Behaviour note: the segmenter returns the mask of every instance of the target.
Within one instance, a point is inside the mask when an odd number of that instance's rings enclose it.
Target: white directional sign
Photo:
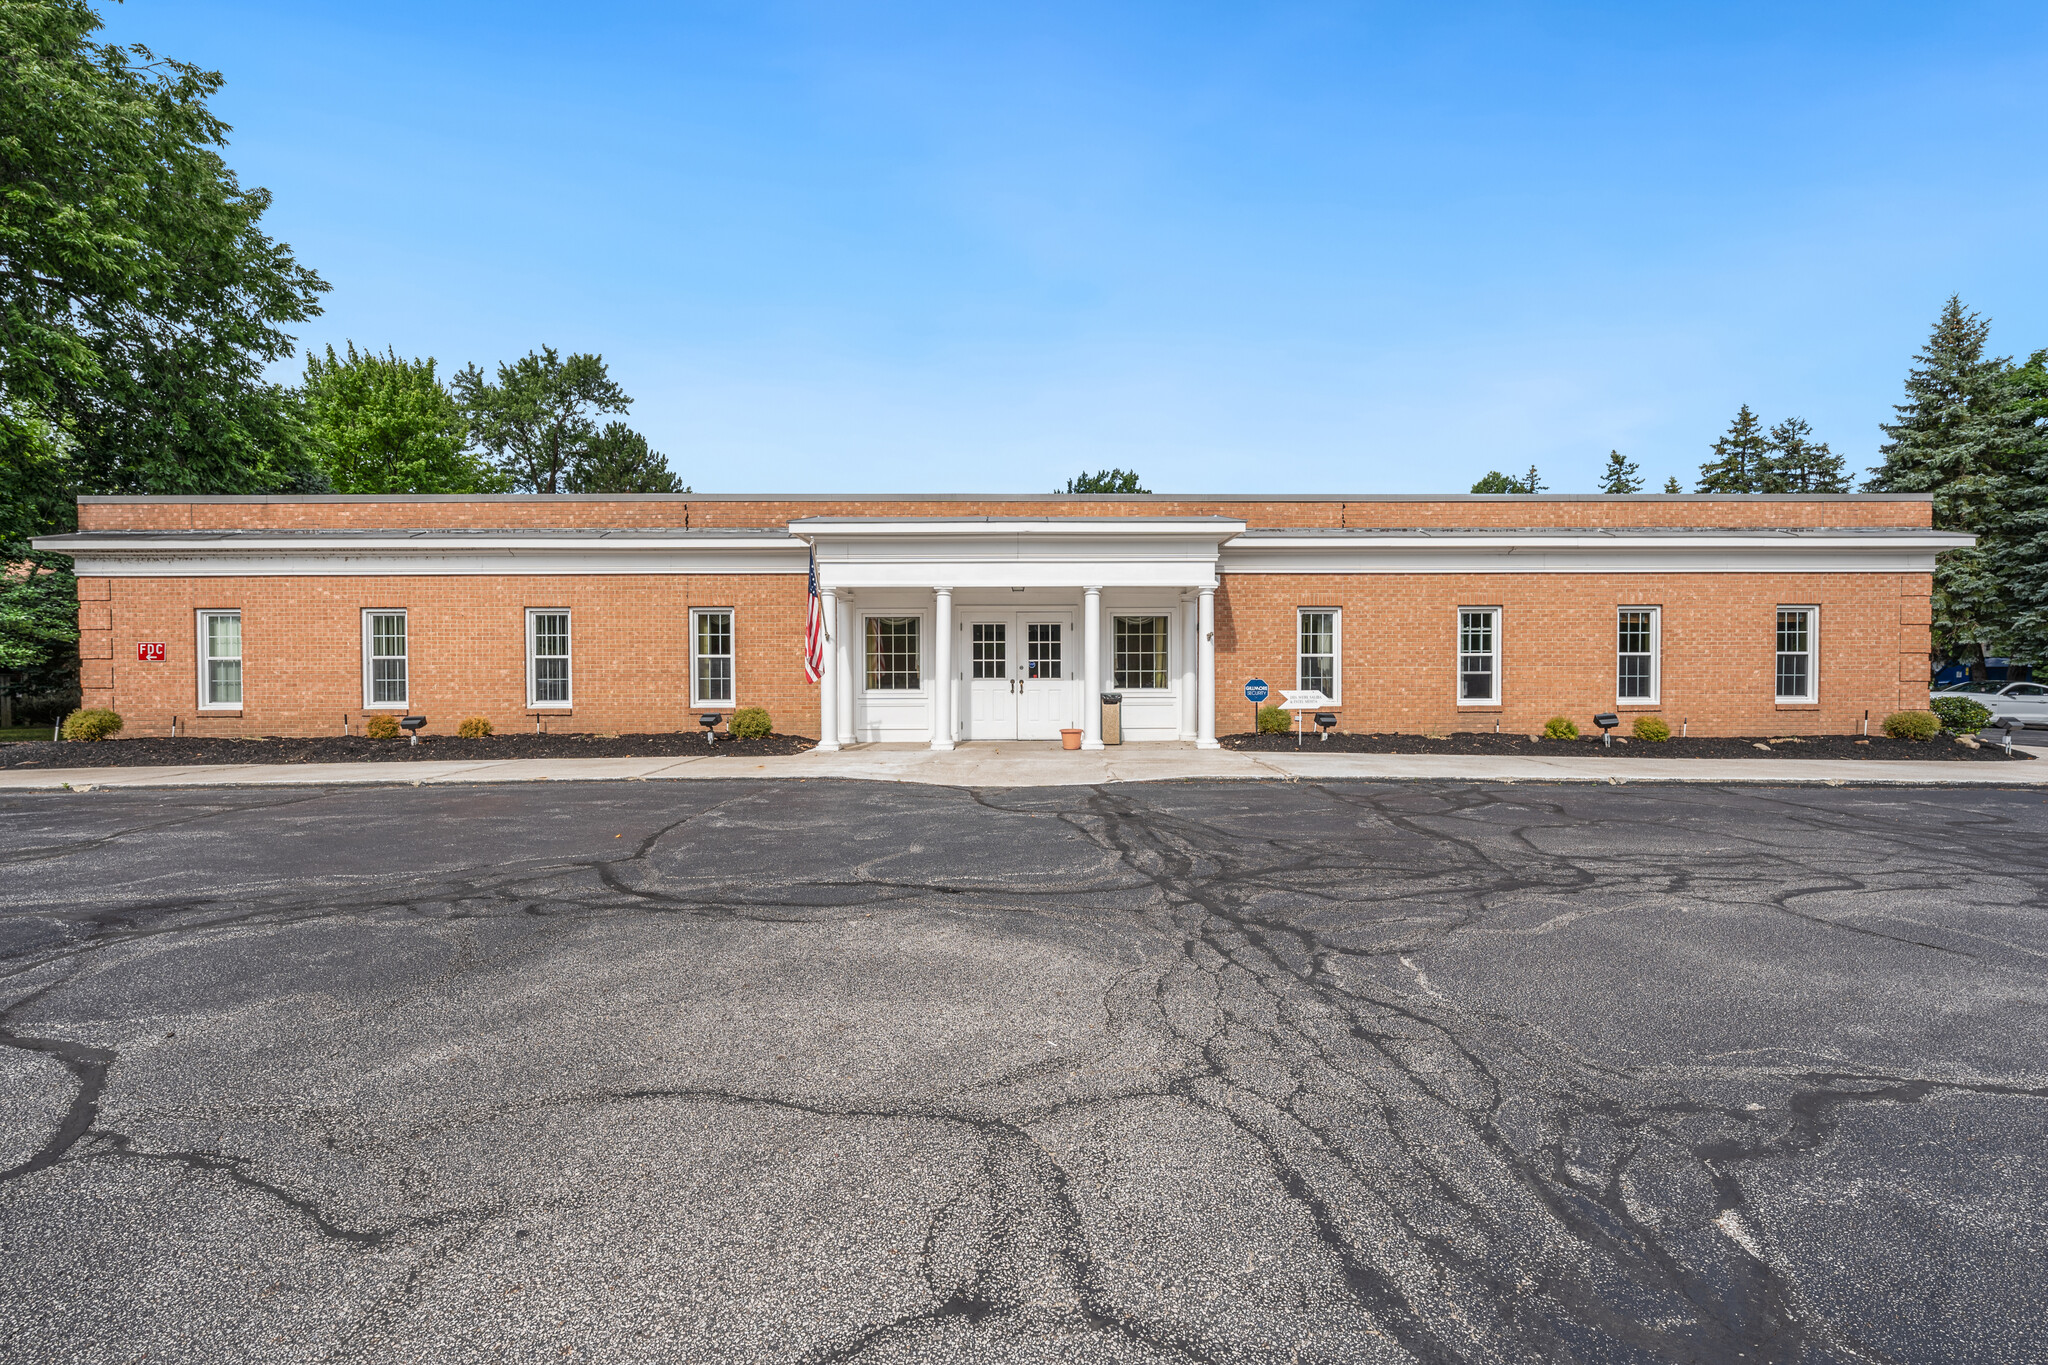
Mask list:
[[[1319,690],[1310,689],[1295,691],[1283,691],[1281,709],[1291,711],[1305,711],[1326,708],[1332,704],[1330,699]]]

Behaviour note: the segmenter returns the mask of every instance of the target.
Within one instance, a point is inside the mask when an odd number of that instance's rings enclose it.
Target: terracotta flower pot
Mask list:
[[[1067,750],[1078,750],[1081,745],[1082,731],[1077,728],[1060,730],[1063,748]]]

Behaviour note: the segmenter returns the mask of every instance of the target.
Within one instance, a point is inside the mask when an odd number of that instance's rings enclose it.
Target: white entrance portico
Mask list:
[[[891,518],[819,517],[790,522],[789,530],[815,547],[824,615],[833,635],[820,692],[823,750],[857,742],[923,742],[944,750],[963,740],[1057,738],[1060,728],[1080,728],[1085,748],[1101,748],[1099,693],[1119,691],[1125,740],[1192,739],[1202,748],[1215,748],[1213,600],[1221,545],[1244,532],[1245,523],[1225,517],[1105,518]]]

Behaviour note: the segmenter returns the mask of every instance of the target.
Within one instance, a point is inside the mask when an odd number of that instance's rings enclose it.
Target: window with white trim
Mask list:
[[[1334,703],[1338,698],[1339,613],[1333,609],[1317,609],[1299,608],[1297,612],[1297,689],[1319,691]]]
[[[571,642],[571,620],[569,611],[554,609],[529,609],[527,613],[527,654],[528,706],[533,707],[565,707],[572,705]]]
[[[1458,618],[1458,705],[1483,705],[1498,704],[1501,697],[1499,659],[1499,608],[1460,608]]]
[[[692,609],[692,706],[731,706],[735,693],[735,674],[733,612],[729,609]]]
[[[408,642],[407,615],[405,611],[372,610],[363,612],[364,632],[364,705],[366,709],[393,707],[403,709],[408,703]]]
[[[198,613],[199,705],[202,709],[239,709],[243,703],[241,616],[240,610],[203,610]]]
[[[916,691],[922,689],[921,662],[921,617],[915,615],[897,616],[877,616],[865,617],[866,664],[865,671],[866,688],[871,691]]]
[[[1776,640],[1775,697],[1778,702],[1813,702],[1817,696],[1816,607],[1779,607],[1776,616]]]
[[[1164,615],[1114,616],[1112,634],[1112,667],[1113,687],[1119,690],[1165,690],[1168,686],[1168,620]]]
[[[1656,607],[1621,607],[1617,613],[1617,702],[1624,704],[1654,704],[1659,697],[1660,609]]]

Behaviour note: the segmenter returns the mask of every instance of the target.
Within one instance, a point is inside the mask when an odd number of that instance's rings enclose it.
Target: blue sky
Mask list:
[[[600,352],[636,401],[632,419],[698,491],[1047,491],[1081,467],[1136,466],[1156,492],[1460,492],[1487,469],[1538,466],[1556,491],[1591,490],[1609,447],[1687,484],[1741,402],[1773,421],[1797,413],[1858,467],[1870,464],[1911,356],[1949,292],[1992,318],[2000,352],[2048,347],[2048,6],[2030,5],[1478,6],[1169,3],[990,5],[133,3],[107,9],[109,37],[223,71],[236,170],[277,197],[267,225],[335,286],[303,343],[355,342],[486,367],[542,344]]]

